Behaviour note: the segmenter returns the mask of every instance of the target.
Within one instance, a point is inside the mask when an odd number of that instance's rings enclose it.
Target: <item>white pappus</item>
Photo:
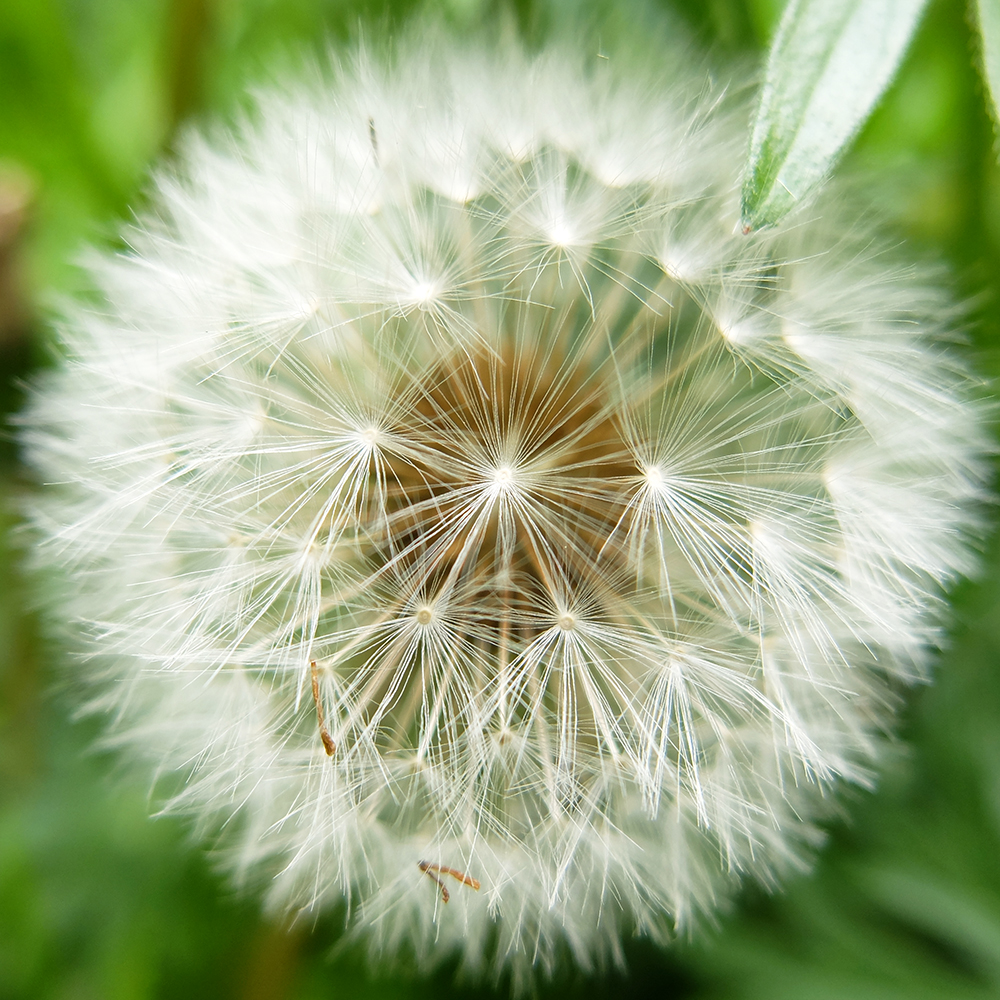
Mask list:
[[[746,110],[676,48],[654,69],[628,54],[478,45],[425,34],[382,60],[368,54],[257,97],[255,111],[229,136],[189,137],[178,167],[162,171],[122,253],[95,254],[89,268],[99,296],[67,306],[60,327],[65,359],[37,385],[22,431],[33,464],[50,488],[31,510],[41,563],[57,568],[50,607],[85,636],[92,709],[110,713],[109,739],[154,769],[165,809],[191,815],[220,845],[235,877],[260,885],[273,907],[310,912],[346,903],[349,923],[380,953],[408,952],[427,965],[449,954],[525,983],[533,968],[550,969],[564,948],[582,965],[620,957],[622,937],[639,932],[661,940],[715,908],[742,876],[769,883],[808,857],[831,784],[868,781],[899,689],[925,676],[946,585],[974,564],[968,543],[983,490],[985,437],[971,379],[949,346],[956,313],[924,272],[905,267],[821,203],[767,233],[737,231]]]

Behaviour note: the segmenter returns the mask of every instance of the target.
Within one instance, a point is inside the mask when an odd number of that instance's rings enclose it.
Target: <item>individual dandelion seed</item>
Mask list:
[[[713,910],[742,876],[767,884],[805,860],[834,782],[868,782],[899,686],[925,677],[946,584],[973,566],[968,545],[983,480],[984,431],[967,372],[948,348],[955,312],[923,272],[894,265],[864,231],[840,229],[830,203],[765,234],[738,232],[738,168],[746,142],[741,106],[667,44],[652,70],[631,52],[594,59],[554,44],[531,56],[511,42],[488,48],[424,34],[383,62],[369,55],[259,97],[256,113],[231,137],[189,138],[180,167],[158,176],[153,206],[128,233],[129,252],[95,256],[90,271],[104,302],[69,305],[61,327],[66,360],[39,383],[23,435],[40,477],[56,484],[32,510],[41,561],[61,569],[51,605],[86,634],[93,709],[112,713],[111,740],[174,781],[165,805],[220,833],[233,874],[262,885],[270,906],[311,911],[347,902],[351,926],[383,956],[406,950],[428,965],[451,953],[524,983],[566,949],[583,967],[621,955],[622,936],[640,932],[661,940]]]

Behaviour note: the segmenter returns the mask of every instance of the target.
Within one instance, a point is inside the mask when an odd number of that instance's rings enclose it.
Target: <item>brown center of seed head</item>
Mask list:
[[[463,604],[476,606],[478,630],[516,631],[522,642],[553,626],[571,631],[581,602],[599,614],[608,575],[622,568],[623,557],[614,535],[621,530],[629,480],[638,471],[622,438],[607,384],[600,374],[574,368],[540,352],[522,349],[474,356],[459,352],[438,365],[414,407],[411,425],[403,432],[414,448],[403,456],[387,455],[385,556],[397,560],[421,601],[415,617],[422,625],[431,622],[430,605],[441,591],[464,594]]]

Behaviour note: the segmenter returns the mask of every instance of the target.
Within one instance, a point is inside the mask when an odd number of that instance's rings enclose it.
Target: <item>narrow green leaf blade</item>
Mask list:
[[[861,128],[894,75],[927,0],[790,0],[772,45],[753,133],[742,195],[742,224],[747,231],[776,223],[824,179],[851,138]],[[1000,0],[981,0],[996,5]]]
[[[982,71],[985,83],[991,98],[991,112],[995,123],[1000,123],[1000,0],[977,0],[977,10],[982,49]]]

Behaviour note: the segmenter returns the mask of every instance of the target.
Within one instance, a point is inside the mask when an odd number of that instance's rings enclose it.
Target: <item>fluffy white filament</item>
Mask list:
[[[720,93],[675,62],[669,76],[627,67],[629,60],[485,51],[427,39],[384,65],[363,58],[317,81],[262,95],[254,119],[229,138],[191,140],[179,171],[159,176],[154,204],[129,234],[130,253],[96,257],[91,268],[103,304],[76,303],[61,327],[67,359],[38,388],[24,430],[36,466],[55,487],[32,514],[65,583],[52,605],[88,631],[96,707],[113,713],[112,739],[152,763],[172,808],[220,831],[234,873],[264,883],[271,904],[305,910],[348,902],[351,922],[380,950],[409,949],[421,962],[459,951],[470,967],[549,967],[563,944],[586,966],[633,931],[663,937],[705,911],[744,873],[767,883],[801,859],[832,781],[866,781],[896,688],[923,676],[942,587],[970,566],[966,542],[981,481],[982,429],[962,366],[941,345],[951,320],[939,292],[830,225],[811,223],[747,237],[735,231],[743,131]]]

